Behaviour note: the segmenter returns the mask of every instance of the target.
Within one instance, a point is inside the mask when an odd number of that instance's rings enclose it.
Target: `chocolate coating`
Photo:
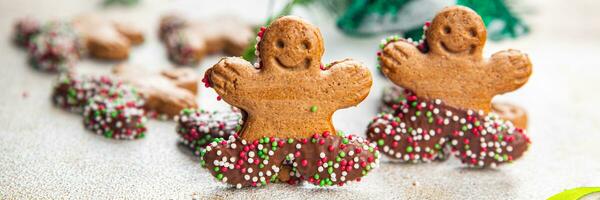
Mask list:
[[[214,140],[220,138],[228,138],[231,136],[236,134],[241,128],[242,121],[240,112],[230,111],[216,111],[210,112],[199,109],[183,109],[177,119],[177,125],[176,130],[182,143],[188,146],[193,150],[195,154],[199,155],[200,149],[204,147]]]
[[[41,29],[41,26],[39,21],[35,19],[29,17],[25,17],[25,18],[20,19],[15,23],[14,30],[14,40],[16,44],[22,47],[28,47],[30,43],[30,40],[35,36],[40,33]]]
[[[83,107],[88,103],[89,99],[95,96],[101,96],[107,98],[115,98],[138,99],[140,98],[134,88],[122,83],[122,82],[107,76],[89,77],[91,76],[79,76],[68,73],[62,73],[59,77],[54,87],[52,95],[52,102],[57,106],[66,110],[79,113],[83,111]]]
[[[406,98],[399,103],[394,113],[381,114],[368,125],[367,135],[370,140],[376,141],[383,153],[391,157],[405,161],[429,161],[441,157],[444,147],[449,146],[453,154],[466,164],[473,167],[491,167],[514,160],[522,156],[529,146],[530,142],[523,129],[517,128],[501,119],[494,113],[484,114],[483,111],[476,112],[454,108],[445,104],[440,100],[428,100],[419,98],[410,91],[405,91]]]
[[[145,124],[147,120],[143,109],[137,100],[129,100],[121,98],[112,99],[99,96],[94,96],[85,107],[83,113],[84,119],[83,123],[86,128],[99,135],[102,135],[108,138],[119,139],[134,139],[143,138],[147,130]]]
[[[210,170],[211,174],[222,182],[234,185],[239,188],[249,186],[260,186],[279,181],[280,172],[289,172],[281,176],[293,183],[299,181],[307,181],[315,185],[324,186],[343,185],[350,181],[358,181],[371,170],[379,165],[379,153],[374,145],[359,137],[332,135],[327,132],[321,134],[315,134],[312,138],[296,139],[264,138],[250,142],[232,135],[228,140],[216,141],[207,146],[205,151],[201,151],[202,165]]]
[[[31,39],[28,47],[29,59],[32,66],[37,69],[42,71],[51,72],[67,71],[74,66],[79,59],[81,48],[79,38],[75,33],[71,25],[64,22],[55,21],[47,23],[42,29],[41,32]]]

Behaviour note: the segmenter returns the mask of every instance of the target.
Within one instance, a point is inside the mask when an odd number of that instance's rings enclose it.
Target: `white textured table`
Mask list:
[[[14,19],[29,14],[45,20],[55,17],[68,17],[85,11],[100,10],[108,15],[119,16],[140,22],[147,30],[148,42],[135,49],[129,62],[146,65],[150,68],[170,68],[162,46],[155,37],[159,14],[175,8],[196,16],[208,16],[228,11],[257,22],[266,12],[266,1],[220,1],[219,5],[207,5],[214,1],[162,0],[154,1],[144,0],[141,5],[132,8],[102,9],[97,2],[76,0],[62,1],[0,0],[0,84],[2,88],[0,95],[0,199],[27,198],[105,198],[114,197],[131,199],[144,198],[228,198],[361,199],[388,199],[393,198],[428,199],[542,199],[568,188],[583,186],[600,186],[600,77],[600,14],[597,10],[600,1],[590,0],[574,2],[537,0],[524,2],[535,10],[535,14],[528,17],[534,31],[532,35],[519,40],[487,45],[486,54],[510,47],[520,49],[529,53],[534,63],[534,73],[527,85],[517,92],[498,98],[522,105],[528,109],[530,117],[530,131],[533,144],[527,154],[515,163],[492,170],[475,170],[463,168],[456,159],[440,163],[414,165],[391,163],[384,157],[380,167],[360,182],[339,188],[318,188],[307,185],[296,187],[284,185],[272,185],[257,189],[234,190],[216,182],[187,149],[178,145],[173,122],[151,121],[146,139],[132,141],[115,141],[95,135],[83,129],[81,117],[53,107],[50,102],[49,97],[55,76],[38,72],[27,66],[25,52],[13,46],[8,40]],[[324,62],[350,57],[364,62],[373,69],[379,38],[357,40],[343,36],[333,28],[332,21],[306,14],[307,18],[320,26],[324,35],[326,49]],[[375,113],[382,87],[389,83],[375,72],[375,81],[369,98],[357,107],[337,112],[333,118],[337,128],[362,135],[369,120]],[[114,63],[85,60],[78,66],[83,72],[107,73]],[[203,88],[198,99],[203,109],[223,109],[223,103],[216,101],[214,92]],[[205,60],[197,70],[201,73],[217,60],[216,56]]]

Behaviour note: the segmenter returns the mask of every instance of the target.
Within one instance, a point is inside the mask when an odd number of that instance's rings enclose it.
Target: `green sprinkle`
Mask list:
[[[383,139],[379,139],[378,142],[377,142],[379,146],[383,146],[385,141]]]
[[[408,146],[406,149],[407,152],[410,153],[413,151],[413,147],[412,146]]]
[[[68,96],[71,97],[75,97],[76,96],[76,92],[74,88],[73,90],[72,88],[68,90]]]
[[[333,167],[328,167],[328,173],[331,174],[333,173]]]
[[[427,117],[431,117],[432,116],[432,112],[431,111],[427,111],[426,114]]]
[[[320,178],[318,174],[316,174],[313,176],[315,177],[313,178],[318,180]]]
[[[420,116],[421,115],[421,111],[416,111],[415,114],[416,116]]]
[[[218,180],[222,180],[223,178],[223,174],[217,174],[217,178]]]
[[[214,167],[214,169],[212,169],[216,172],[219,172],[220,170],[220,168],[218,167]]]
[[[291,138],[288,138],[287,143],[291,144],[292,143],[295,141]]]
[[[318,108],[317,106],[311,106],[310,111],[313,112],[317,112]]]
[[[441,149],[441,145],[439,144],[435,144],[435,149]]]
[[[463,131],[467,131],[468,129],[466,125],[463,125],[462,129]]]
[[[260,169],[264,168],[264,164],[260,163],[262,164],[259,164],[259,168],[262,168]]]

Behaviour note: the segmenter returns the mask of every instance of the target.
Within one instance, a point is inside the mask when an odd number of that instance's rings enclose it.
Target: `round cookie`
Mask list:
[[[29,60],[33,67],[41,71],[52,72],[67,71],[74,66],[79,59],[81,49],[81,45],[78,37],[75,33],[70,24],[57,21],[51,21],[43,27],[41,32],[31,39],[28,49]]]
[[[143,109],[139,102],[135,100],[129,100],[122,98],[105,98],[100,96],[96,96],[90,100],[84,108],[83,115],[84,119],[83,121],[85,128],[99,135],[102,135],[108,138],[119,139],[134,139],[143,138],[147,130],[145,124],[147,120]]]
[[[39,21],[30,17],[24,17],[26,18],[19,19],[15,25],[14,27],[14,31],[13,35],[15,43],[20,46],[23,47],[28,47],[31,39],[36,35],[40,33],[41,29],[41,25]]]
[[[214,140],[220,138],[228,138],[236,133],[241,129],[242,119],[241,121],[242,116],[240,112],[230,111],[215,111],[211,112],[200,109],[183,109],[177,119],[177,124],[176,131],[180,137],[180,141],[191,148],[195,154],[199,155],[200,149],[204,147]]]
[[[79,76],[68,73],[64,73],[59,76],[52,93],[52,101],[56,106],[74,112],[82,112],[84,107],[88,102],[88,100],[95,96],[100,96],[111,99],[120,98],[136,100],[141,101],[134,87],[123,84],[121,81],[105,76],[92,77],[88,76]]]
[[[317,28],[297,17],[285,16],[274,21],[270,26],[259,33],[256,54],[260,56],[256,66],[240,58],[224,58],[206,72],[204,81],[207,86],[211,86],[226,102],[243,110],[244,116],[244,123],[240,132],[226,140],[212,142],[201,154],[202,163],[218,180],[237,187],[260,186],[281,181],[294,184],[303,181],[322,186],[343,185],[350,181],[358,181],[379,164],[379,154],[375,145],[359,137],[336,134],[330,117],[336,110],[356,105],[368,95],[372,81],[370,72],[360,63],[350,59],[334,62],[325,69],[320,61],[324,50],[321,34]]]

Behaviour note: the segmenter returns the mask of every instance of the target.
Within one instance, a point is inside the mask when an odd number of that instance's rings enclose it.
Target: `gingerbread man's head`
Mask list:
[[[311,69],[316,71],[320,69],[320,60],[324,52],[322,37],[318,28],[295,16],[285,16],[274,21],[264,33],[263,38],[260,42],[258,48],[260,52],[260,58],[262,63],[262,67],[266,70],[276,69],[301,70]]]
[[[441,55],[462,56],[467,57],[480,58],[486,39],[486,31],[485,26],[480,16],[470,9],[456,9],[456,7],[448,7],[438,13],[433,20],[429,29],[426,34],[427,41],[431,51],[435,54]]]

